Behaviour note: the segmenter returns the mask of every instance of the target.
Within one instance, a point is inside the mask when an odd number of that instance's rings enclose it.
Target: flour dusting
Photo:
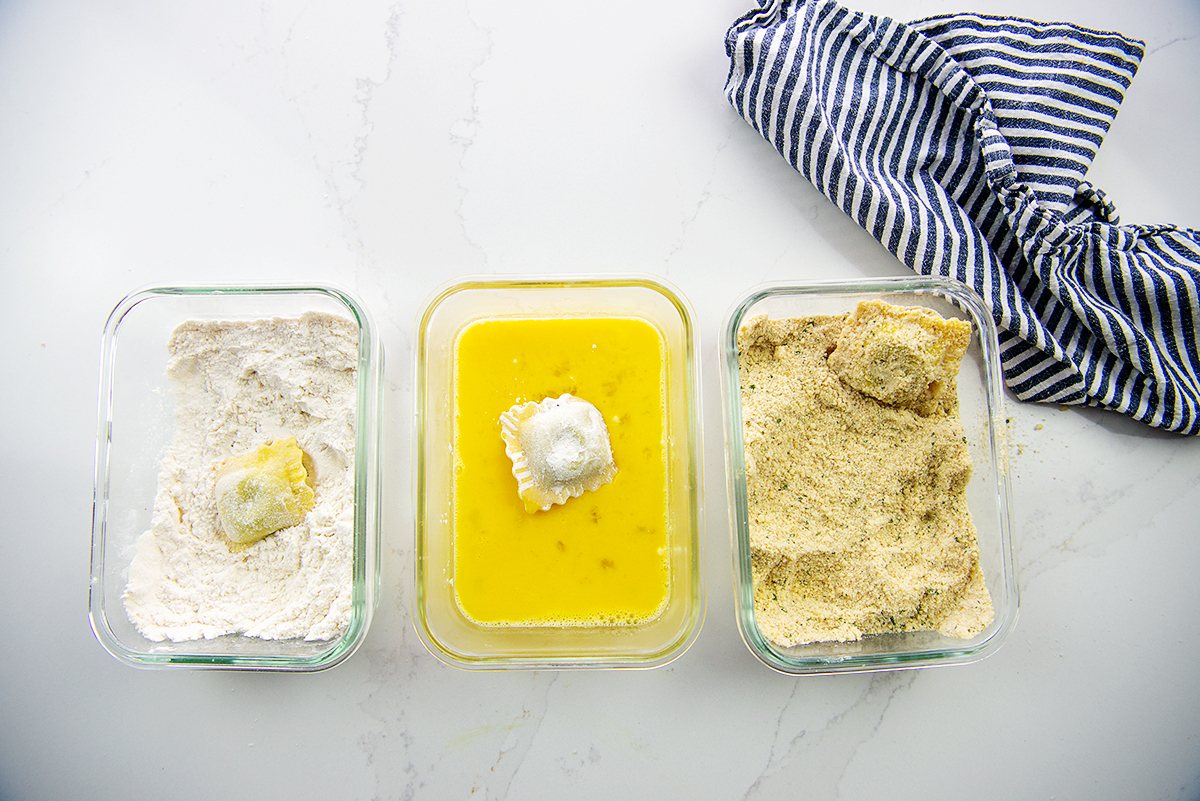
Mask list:
[[[330,640],[346,631],[352,611],[353,513],[353,474],[356,406],[357,330],[351,321],[331,314],[309,313],[297,318],[228,322],[185,322],[177,328],[169,341],[168,374],[176,404],[176,433],[162,460],[150,530],[139,536],[124,597],[127,615],[142,635],[153,641],[182,641],[236,634],[265,639]],[[294,437],[310,460],[315,504],[301,523],[279,531],[245,548],[230,544],[219,527],[215,488],[221,461],[281,437]]]

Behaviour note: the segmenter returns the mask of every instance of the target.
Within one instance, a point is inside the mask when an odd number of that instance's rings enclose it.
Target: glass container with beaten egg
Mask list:
[[[674,289],[646,275],[597,277],[486,277],[461,279],[436,292],[418,316],[414,500],[418,510],[412,601],[417,629],[430,652],[454,666],[477,669],[564,667],[654,667],[682,654],[698,633],[704,609],[700,570],[701,469],[697,335],[692,309]]]

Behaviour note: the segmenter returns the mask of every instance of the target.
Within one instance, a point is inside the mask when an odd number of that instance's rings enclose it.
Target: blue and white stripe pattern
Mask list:
[[[769,0],[734,23],[725,40],[731,66],[725,92],[732,105],[800,173],[912,270],[967,282],[989,302],[1000,330],[1005,383],[1022,400],[1101,406],[1171,431],[1200,434],[1200,361],[1195,334],[1200,311],[1200,232],[1169,226],[1121,226],[1112,204],[1084,178],[1144,54],[1142,43],[1073,26],[973,15],[944,16],[907,24],[851,11],[830,0]]]

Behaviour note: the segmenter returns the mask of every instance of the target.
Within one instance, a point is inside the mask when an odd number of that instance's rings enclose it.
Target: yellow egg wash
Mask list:
[[[607,317],[489,319],[472,324],[461,332],[455,344],[454,493],[453,551],[455,596],[462,612],[476,623],[488,625],[603,625],[640,623],[654,618],[665,605],[669,582],[667,548],[667,472],[664,423],[666,368],[664,343],[659,330],[645,320]],[[526,512],[500,432],[500,415],[515,404],[565,393],[590,401],[601,412],[608,428],[617,474],[611,483],[543,511]]]

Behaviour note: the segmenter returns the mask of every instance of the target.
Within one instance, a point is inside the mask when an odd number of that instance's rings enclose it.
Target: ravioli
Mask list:
[[[500,415],[501,434],[513,466],[513,475],[518,481],[518,492],[528,512],[543,511],[612,481],[617,471],[612,455],[607,427],[599,410],[588,401],[565,393],[557,397],[515,405]]]
[[[944,318],[928,308],[896,306],[881,300],[870,300],[859,303],[842,328],[836,347],[828,357],[828,364],[845,384],[885,404],[914,411],[925,417],[939,408],[948,390],[952,391],[962,358],[971,341],[971,325],[964,320]]]
[[[315,494],[308,482],[308,474],[304,464],[304,454],[294,437],[272,441],[247,452],[226,459],[218,468],[218,477],[215,489],[219,522],[222,530],[231,543],[242,546],[250,545],[278,531],[299,524],[315,503]]]

